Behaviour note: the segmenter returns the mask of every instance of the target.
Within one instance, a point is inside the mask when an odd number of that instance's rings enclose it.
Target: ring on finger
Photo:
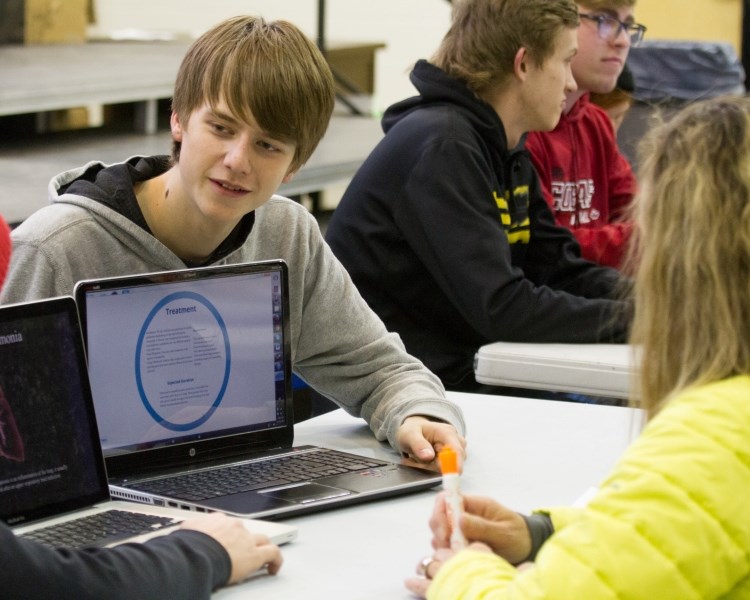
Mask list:
[[[422,559],[419,564],[417,568],[417,572],[419,576],[425,577],[427,579],[433,579],[429,572],[429,568],[433,563],[438,562],[433,556],[429,556]]]

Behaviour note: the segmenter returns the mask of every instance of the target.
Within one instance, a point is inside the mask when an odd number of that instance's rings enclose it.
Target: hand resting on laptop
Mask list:
[[[181,527],[201,532],[213,538],[227,551],[232,565],[230,578],[227,583],[231,584],[238,583],[245,579],[258,570],[265,568],[269,574],[275,574],[280,570],[283,559],[279,547],[271,543],[268,537],[262,534],[255,534],[239,519],[229,517],[221,513],[213,513],[202,518],[192,519],[184,522]]]

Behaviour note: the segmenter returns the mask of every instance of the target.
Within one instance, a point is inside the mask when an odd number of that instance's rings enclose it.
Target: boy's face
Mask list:
[[[618,77],[624,66],[630,47],[630,40],[627,32],[620,30],[614,39],[604,39],[599,36],[597,22],[582,17],[578,32],[578,53],[572,64],[573,72],[580,92],[608,93],[615,88]],[[579,13],[594,15],[607,15],[626,23],[634,22],[633,9],[629,7],[592,10],[579,3]]]
[[[577,36],[576,29],[565,27],[557,35],[553,54],[547,58],[540,67],[528,60],[526,66],[528,70],[524,88],[524,104],[527,108],[527,122],[524,131],[548,131],[554,129],[558,122],[565,105],[566,94],[575,91],[576,84],[572,74],[571,63],[576,53],[577,43]]]
[[[262,130],[252,117],[250,123],[244,122],[230,112],[223,100],[214,109],[207,103],[190,115],[187,122],[181,122],[177,115],[173,113],[171,122],[173,138],[181,142],[180,158],[177,166],[180,176],[181,194],[207,219],[217,225],[233,226],[246,214],[256,209],[266,202],[282,183],[291,179],[290,166],[295,154],[295,145],[275,139]]]

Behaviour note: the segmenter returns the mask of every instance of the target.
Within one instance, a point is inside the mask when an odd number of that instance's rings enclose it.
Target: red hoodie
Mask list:
[[[590,102],[587,93],[571,109],[568,114],[563,114],[557,127],[552,132],[533,132],[528,135],[525,145],[538,172],[544,195],[559,224],[571,229],[581,246],[583,257],[603,265],[620,268],[632,228],[632,223],[624,221],[625,211],[636,191],[636,181],[629,162],[619,151],[613,127],[605,111]]]
[[[4,219],[0,215],[0,287],[1,289],[7,271],[10,260],[11,249],[10,230]]]

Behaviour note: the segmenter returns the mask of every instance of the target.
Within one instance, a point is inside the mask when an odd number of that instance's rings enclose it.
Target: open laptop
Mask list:
[[[128,541],[143,540],[172,530],[185,516],[182,510],[111,500],[88,379],[76,306],[72,297],[41,301],[0,307],[0,518],[11,526],[14,532],[52,546],[107,546]],[[248,525],[252,531],[265,533],[277,543],[289,542],[298,534],[295,526],[249,520]]]
[[[81,317],[98,424],[113,496],[153,504],[266,518],[285,517],[433,487],[442,481],[438,472],[312,446],[293,447],[288,273],[284,261],[270,261],[174,271],[78,282],[75,294]]]

